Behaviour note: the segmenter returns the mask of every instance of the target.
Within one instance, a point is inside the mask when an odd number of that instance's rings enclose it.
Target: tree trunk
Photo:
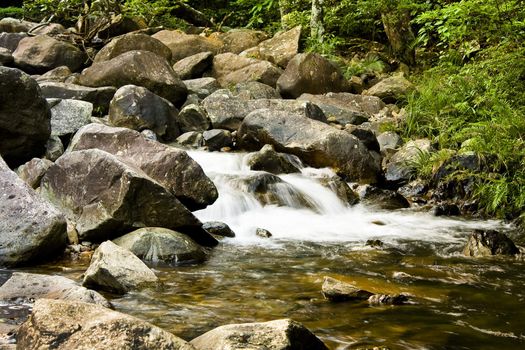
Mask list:
[[[412,45],[415,39],[415,37],[410,24],[410,17],[409,12],[392,9],[391,11],[383,12],[381,16],[384,29],[395,56],[397,58],[401,61],[409,65],[415,65],[415,51]]]
[[[317,40],[319,42],[323,42],[324,28],[324,17],[323,4],[324,0],[312,0],[311,20],[310,24],[311,28],[311,36],[313,40]]]

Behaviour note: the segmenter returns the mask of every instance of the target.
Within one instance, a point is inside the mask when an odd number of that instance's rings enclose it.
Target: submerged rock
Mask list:
[[[273,234],[269,231],[267,229],[261,228],[257,228],[255,234],[256,232],[256,235],[262,238],[269,238],[273,236]]]
[[[467,256],[478,257],[483,257],[497,255],[513,255],[521,253],[512,240],[503,233],[493,230],[477,230],[471,234],[463,251],[463,254]]]
[[[228,237],[235,237],[235,234],[227,224],[222,222],[214,221],[209,221],[211,222],[207,222],[203,223],[203,229],[214,235]]]
[[[403,294],[375,294],[371,296],[368,299],[369,304],[374,305],[401,305],[406,303],[409,299],[407,295]]]
[[[83,284],[85,286],[123,294],[129,291],[146,285],[155,283],[158,280],[154,273],[136,256],[130,251],[115,244],[110,241],[105,241],[94,252],[90,265],[84,275]]]
[[[82,350],[107,350],[111,349],[120,350],[128,349],[143,350],[155,349],[160,350],[192,350],[193,347],[181,339],[151,324],[133,317],[96,305],[81,302],[41,299],[36,301],[31,317],[19,328],[17,339],[17,348],[30,350],[43,349],[68,350],[75,349]]]
[[[337,301],[358,300],[366,300],[374,294],[370,292],[365,290],[360,289],[349,283],[343,282],[333,278],[329,277],[324,277],[324,281],[322,287],[322,292],[324,297],[329,300],[339,302]]]
[[[282,350],[329,350],[322,341],[301,324],[290,319],[278,320],[260,323],[231,324],[216,328],[194,339],[190,343],[198,350],[245,350],[249,349]]]

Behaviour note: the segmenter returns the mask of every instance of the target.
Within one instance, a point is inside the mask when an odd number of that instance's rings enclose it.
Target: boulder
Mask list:
[[[401,75],[397,75],[382,80],[367,90],[365,94],[378,97],[382,99],[386,103],[394,103],[402,99],[406,98],[407,95],[415,89],[414,85],[409,81]]]
[[[43,349],[68,350],[73,349],[84,350],[127,349],[146,350],[150,349],[165,350],[192,350],[193,347],[181,339],[151,324],[133,317],[96,305],[81,302],[41,299],[36,301],[30,318],[20,327],[17,337],[17,348],[30,350]]]
[[[397,133],[389,131],[381,133],[377,137],[377,142],[379,143],[380,151],[384,152],[388,149],[397,149],[402,146],[403,142],[401,138]]]
[[[267,61],[258,60],[253,58],[242,57],[231,53],[223,53],[215,56],[213,60],[212,76],[216,78],[222,87],[227,88],[238,83],[252,81],[257,81],[273,87],[275,87],[277,82],[283,71],[278,67]]]
[[[301,35],[301,27],[298,26],[287,31],[278,33],[273,37],[262,42],[256,47],[244,51],[241,55],[245,55],[250,57],[254,57],[259,59],[268,61],[277,65],[285,69],[290,60],[299,53],[299,43]]]
[[[128,51],[108,61],[96,63],[83,71],[79,77],[79,84],[92,87],[113,86],[118,88],[127,85],[133,85],[142,86],[154,93],[168,100],[177,107],[183,104],[187,95],[187,91],[186,87],[182,81],[173,70],[169,63],[163,58],[149,51]]]
[[[375,115],[381,112],[385,105],[379,98],[372,96],[366,96],[347,93],[328,93],[320,95],[314,95],[307,93],[302,94],[298,98],[298,100],[314,103],[322,109],[328,121],[337,123],[344,126],[347,124],[359,125],[367,121]]]
[[[47,142],[46,145],[46,149],[45,158],[53,162],[57,160],[64,152],[64,146],[61,140],[58,136],[51,136]]]
[[[26,183],[32,188],[35,189],[40,186],[40,181],[47,171],[53,164],[53,162],[47,159],[33,158],[32,160],[20,166],[16,171],[17,175]]]
[[[157,226],[175,229],[179,227],[191,227],[200,228],[201,224],[179,201],[175,196],[139,169],[126,163],[109,153],[96,149],[90,149],[81,151],[69,152],[60,157],[41,180],[41,192],[66,214],[69,220],[76,223],[76,229],[81,240],[100,241],[117,236],[121,233],[134,228]]]
[[[483,257],[497,255],[513,255],[521,253],[512,240],[503,233],[493,230],[475,230],[469,237],[467,242],[463,250],[463,255],[474,257]]]
[[[353,205],[357,204],[360,200],[359,195],[355,192],[352,189],[347,183],[338,176],[331,177],[324,177],[319,179],[320,184],[329,189],[338,196],[338,198],[348,205]]]
[[[101,295],[97,292],[83,287],[74,281],[65,277],[19,272],[14,272],[10,278],[0,287],[0,299],[4,302],[21,304],[32,303],[37,299],[55,299],[96,304],[106,307],[111,307],[111,304]]]
[[[59,99],[48,99],[48,103],[51,108],[51,136],[64,136],[73,134],[82,127],[90,123],[91,118],[93,111],[93,105],[89,102],[79,100],[67,99],[63,100]]]
[[[288,64],[284,72],[277,81],[277,89],[283,98],[298,98],[302,93],[321,94],[329,92],[344,92],[349,90],[349,85],[338,67],[333,63],[317,53],[306,53],[302,54],[297,54]]]
[[[339,302],[340,301],[348,301],[350,300],[357,301],[367,300],[374,294],[368,291],[360,289],[349,283],[344,282],[330,277],[324,277],[324,281],[322,287],[322,293],[325,298],[331,301]]]
[[[259,152],[252,153],[247,156],[247,160],[246,162],[251,170],[265,171],[274,174],[281,174],[296,173],[300,172],[300,162],[296,157],[283,153],[277,153],[272,145],[264,145]]]
[[[43,97],[36,81],[26,74],[19,70],[0,66],[0,155],[9,163],[15,165],[21,164],[36,156],[42,155],[45,150],[45,144],[51,133],[51,114],[48,104]]]
[[[178,111],[171,102],[155,94],[143,87],[132,85],[126,85],[118,89],[110,103],[109,114],[109,122],[116,127],[123,127],[139,131],[146,129],[154,131],[157,136],[167,141],[173,140],[180,135],[177,119]]]
[[[220,50],[222,46],[222,41],[193,34],[187,34],[179,30],[162,30],[152,36],[153,38],[157,39],[167,46],[172,51],[172,58],[175,62],[198,53],[205,52],[211,52],[216,55]]]
[[[0,47],[6,48],[12,52],[15,51],[20,41],[28,36],[26,33],[16,33],[0,32]]]
[[[235,85],[232,92],[236,97],[242,100],[272,99],[280,99],[281,97],[275,88],[257,81],[250,81],[248,82],[242,82]]]
[[[410,162],[415,162],[426,152],[431,152],[432,148],[429,139],[420,139],[407,142],[404,146],[399,149],[399,151],[392,156],[386,165],[385,178],[387,182],[396,185],[404,185],[412,178],[412,172],[410,166]]]
[[[152,52],[170,62],[172,58],[171,51],[168,47],[158,40],[148,35],[140,33],[129,33],[114,38],[99,51],[95,57],[93,62],[96,63],[107,61],[112,59],[126,52],[137,50]]]
[[[27,32],[34,26],[37,24],[35,23],[23,20],[7,17],[5,18],[0,19],[0,32],[14,33]]]
[[[406,208],[410,207],[408,200],[399,193],[395,191],[384,189],[369,185],[363,185],[358,188],[358,192],[362,203],[372,206],[387,210],[392,210]]]
[[[449,203],[440,203],[433,206],[430,211],[434,216],[458,216],[462,213],[458,205]]]
[[[188,90],[189,94],[195,94],[201,98],[205,98],[217,90],[219,90],[221,87],[215,78],[209,77],[201,78],[185,80],[183,81],[186,86]]]
[[[106,86],[93,88],[69,83],[49,82],[39,82],[43,97],[48,98],[69,99],[85,101],[93,104],[93,108],[95,112],[106,113],[108,110],[110,102],[114,95],[117,89],[111,86]]]
[[[227,224],[222,222],[215,221],[211,221],[209,222],[205,222],[202,227],[208,232],[214,235],[226,237],[235,237],[235,234]]]
[[[272,99],[267,99],[245,100],[239,98],[233,93],[228,90],[218,90],[203,100],[202,105],[207,112],[214,128],[225,129],[232,131],[237,130],[246,116],[252,112],[261,109],[269,109],[273,111],[287,112],[295,114],[299,114],[309,118],[322,121],[327,121],[321,109],[312,103],[292,100]]]
[[[11,65],[14,61],[14,59],[12,55],[12,52],[8,49],[0,47],[0,66],[6,66]]]
[[[0,158],[0,265],[7,266],[26,265],[35,261],[53,258],[65,248],[67,239],[66,232],[66,222],[64,216],[53,206],[42,198],[13,172],[8,167],[6,163]]]
[[[344,130],[352,135],[356,137],[371,151],[380,152],[380,147],[376,137],[373,131],[369,128],[362,126],[356,126],[348,123]]]
[[[177,118],[178,125],[183,133],[191,131],[204,131],[209,129],[211,125],[210,119],[208,118],[206,110],[200,106],[195,104],[191,104],[184,107],[180,112]]]
[[[221,51],[224,52],[230,52],[236,54],[238,54],[247,49],[257,46],[263,40],[267,39],[266,33],[259,31],[247,29],[233,29],[225,33],[220,34],[219,38],[225,44]]]
[[[329,350],[322,341],[301,324],[290,319],[283,319],[273,321],[258,323],[230,324],[216,328],[194,339],[190,343],[198,350],[234,350],[249,349],[282,350]]]
[[[208,130],[203,132],[204,145],[207,146],[210,151],[218,151],[225,147],[229,147],[233,146],[233,139],[230,131],[222,129],[214,129]]]
[[[88,268],[84,274],[83,285],[87,287],[104,290],[110,292],[122,294],[138,288],[142,286],[150,285],[156,283],[158,279],[155,275],[140,259],[127,249],[121,247],[110,241],[105,241],[95,250]]]
[[[61,66],[67,66],[73,73],[81,68],[87,58],[86,54],[75,46],[67,42],[56,39],[46,35],[40,35],[33,37],[28,37],[21,40],[17,48],[13,53],[15,64],[26,72],[39,74]]]
[[[191,148],[198,148],[204,146],[204,141],[203,136],[201,132],[194,131],[190,131],[183,134],[177,138],[175,142],[179,145]]]
[[[66,66],[60,66],[58,67],[53,69],[43,74],[36,78],[37,82],[39,82],[39,84],[43,82],[57,82],[62,83],[64,82],[73,74],[70,69]]]
[[[165,187],[172,193],[187,207],[191,210],[202,209],[211,204],[217,199],[218,194],[215,185],[204,173],[202,169],[185,151],[146,139],[138,132],[123,128],[115,128],[97,124],[91,124],[78,131],[70,143],[70,150],[73,151],[93,148],[97,148],[118,156],[122,160],[139,168],[150,177]]]
[[[210,68],[213,62],[213,52],[202,52],[182,59],[176,62],[173,66],[174,71],[184,80],[196,78],[200,78],[204,72]]]
[[[265,229],[261,228],[257,228],[255,233],[256,235],[257,236],[263,238],[270,238],[274,235],[271,232]]]
[[[163,228],[148,227],[134,231],[112,241],[119,246],[130,251],[136,256],[142,260],[152,264],[165,263],[175,265],[202,262],[206,256],[202,248],[184,234],[171,230]]]
[[[248,149],[259,149],[265,144],[272,144],[277,151],[294,154],[307,164],[314,167],[331,167],[348,181],[352,181],[373,183],[377,181],[380,174],[380,164],[356,137],[319,121],[310,119],[298,114],[282,111],[273,111],[269,109],[259,109],[246,116],[239,129],[237,140],[241,147]]]

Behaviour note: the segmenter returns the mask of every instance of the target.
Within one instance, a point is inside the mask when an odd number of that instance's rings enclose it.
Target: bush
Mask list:
[[[23,9],[18,7],[8,7],[4,8],[0,8],[0,18],[4,18],[9,17],[21,19],[23,17],[24,13]]]

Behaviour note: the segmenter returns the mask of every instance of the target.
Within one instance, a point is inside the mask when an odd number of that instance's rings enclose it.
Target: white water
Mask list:
[[[300,174],[278,175],[286,184],[277,184],[269,186],[280,200],[281,205],[263,205],[253,193],[247,192],[249,187],[241,180],[263,172],[250,171],[246,163],[246,154],[193,151],[187,153],[199,163],[218,188],[219,198],[213,205],[194,213],[201,221],[221,221],[227,223],[237,235],[229,241],[233,244],[262,244],[271,245],[280,240],[296,240],[316,242],[363,242],[369,239],[380,239],[387,243],[396,241],[400,239],[419,240],[430,242],[458,243],[464,241],[469,232],[475,228],[497,228],[503,225],[497,221],[478,221],[436,217],[428,213],[410,210],[383,211],[359,205],[350,206],[343,202],[330,190],[321,185],[317,178],[335,175],[330,169],[303,168]],[[257,237],[255,232],[258,227],[269,230],[274,236],[270,239]],[[308,208],[303,205],[304,201],[310,204]],[[303,198],[303,203],[297,200],[298,196]]]

